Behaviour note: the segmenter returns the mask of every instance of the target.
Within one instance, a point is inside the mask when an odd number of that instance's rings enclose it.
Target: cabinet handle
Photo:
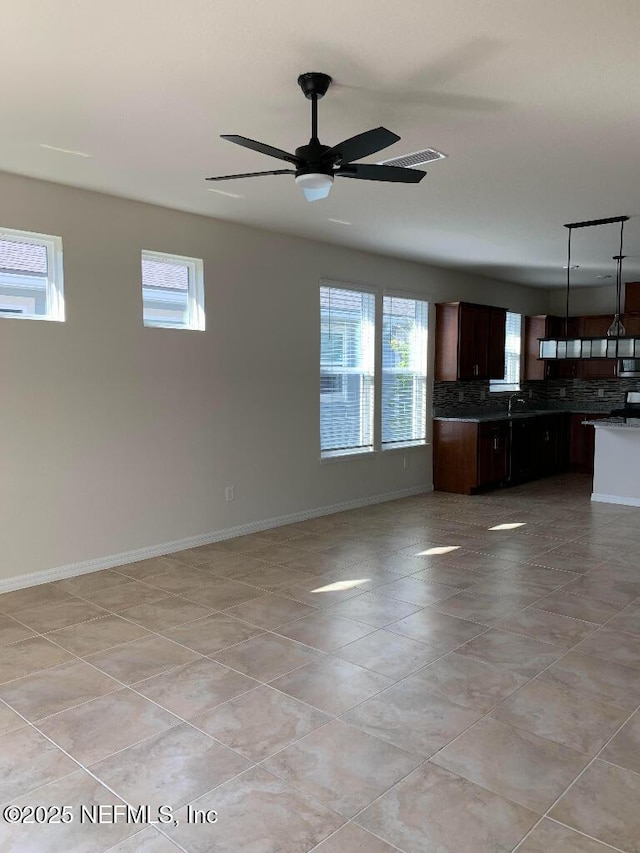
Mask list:
[[[498,439],[496,436],[493,441],[493,446],[494,452],[497,452],[498,448]]]

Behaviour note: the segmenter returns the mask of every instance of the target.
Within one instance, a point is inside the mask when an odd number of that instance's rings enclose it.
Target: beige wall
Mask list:
[[[402,470],[402,454],[378,454],[366,459],[319,464],[319,333],[318,282],[321,277],[422,293],[433,301],[468,299],[533,314],[546,310],[547,293],[490,281],[53,184],[0,173],[0,226],[61,235],[64,247],[66,323],[0,319],[0,578],[147,547],[292,513],[432,483],[429,449],[409,450],[409,469]],[[205,332],[142,328],[139,251],[144,248],[204,258],[207,327]],[[226,485],[235,485],[236,500],[224,503]]]
[[[570,295],[569,312],[571,316],[592,315],[614,313],[616,301],[616,294],[615,285],[605,285],[607,286],[578,287],[570,289]],[[566,310],[566,292],[564,288],[549,290],[549,313],[554,315],[565,316]]]

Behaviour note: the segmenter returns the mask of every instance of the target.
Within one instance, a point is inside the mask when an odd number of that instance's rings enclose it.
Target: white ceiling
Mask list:
[[[3,81],[0,169],[249,224],[534,285],[563,285],[567,222],[627,214],[625,279],[640,279],[639,155],[640,121],[640,3],[636,0],[381,0],[324,0],[316,5],[290,0],[55,0],[3,0],[0,69]],[[265,177],[214,185],[243,198],[228,198],[209,191],[205,176],[277,168],[286,164],[220,140],[220,133],[238,133],[291,151],[309,140],[309,105],[295,83],[299,72],[325,71],[336,81],[320,105],[320,138],[327,145],[381,124],[401,135],[402,140],[367,163],[432,146],[447,153],[448,159],[431,164],[423,183],[413,186],[337,180],[328,200],[308,204],[290,176]],[[616,225],[575,232],[573,284],[603,284],[594,276],[613,272],[617,240]],[[89,153],[83,158],[42,148],[42,144]],[[353,223],[349,227],[329,222],[329,217]]]

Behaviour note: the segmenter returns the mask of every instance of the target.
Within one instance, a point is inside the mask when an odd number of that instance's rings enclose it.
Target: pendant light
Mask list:
[[[547,361],[567,360],[640,358],[640,337],[626,335],[626,331],[621,319],[622,265],[623,258],[623,236],[624,222],[628,220],[629,216],[619,216],[602,219],[565,224],[568,230],[566,296],[566,309],[564,337],[548,338],[539,339],[539,359]],[[605,225],[620,222],[620,234],[619,253],[612,258],[616,261],[616,302],[614,319],[604,337],[569,337],[569,310],[571,255],[571,238],[573,229]]]

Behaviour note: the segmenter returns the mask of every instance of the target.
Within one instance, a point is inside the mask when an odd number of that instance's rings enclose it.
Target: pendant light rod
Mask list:
[[[617,265],[616,278],[616,318],[619,323],[619,319],[621,312],[622,273],[622,262],[624,258],[623,251],[623,246],[624,220],[622,220],[620,224],[620,241],[619,252],[617,256],[614,256]]]
[[[595,226],[620,222],[624,222],[629,220],[630,216],[618,216],[614,217],[600,219],[566,224],[564,227],[570,229]]]

